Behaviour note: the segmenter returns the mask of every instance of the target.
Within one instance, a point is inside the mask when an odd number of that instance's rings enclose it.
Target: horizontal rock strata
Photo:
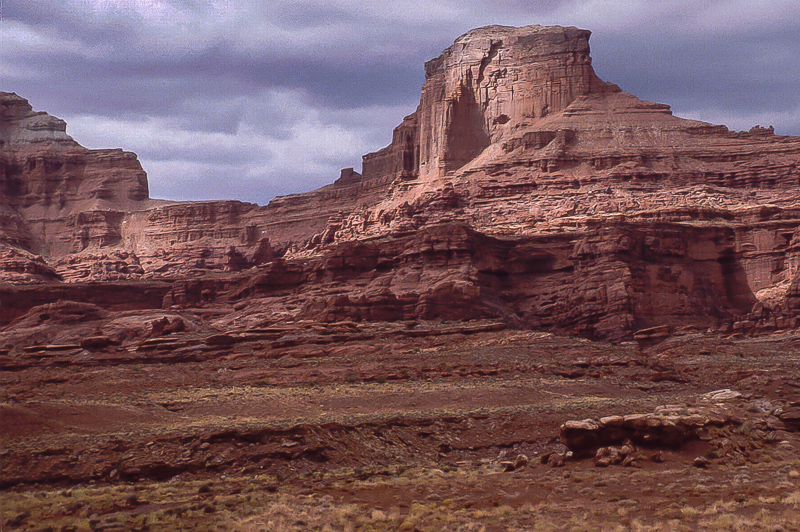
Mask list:
[[[417,109],[396,128],[390,145],[363,158],[361,173],[347,168],[333,184],[312,192],[277,198],[264,207],[236,201],[168,202],[149,199],[145,174],[134,155],[120,150],[86,150],[66,135],[65,122],[34,110],[18,95],[3,93],[0,168],[0,279],[3,295],[2,318],[6,324],[34,307],[65,296],[82,302],[124,282],[132,300],[161,308],[219,306],[232,316],[268,309],[279,320],[501,319],[515,327],[541,328],[616,340],[632,338],[637,331],[658,327],[665,331],[689,325],[730,333],[755,334],[797,327],[800,320],[800,138],[775,135],[770,127],[735,133],[725,127],[673,116],[667,105],[643,101],[598,78],[592,70],[587,31],[574,28],[493,26],[468,32],[425,67],[426,79]],[[116,298],[100,294],[92,301],[109,309]],[[154,297],[150,283],[164,283],[168,288]],[[656,336],[640,333],[640,341],[657,341]]]

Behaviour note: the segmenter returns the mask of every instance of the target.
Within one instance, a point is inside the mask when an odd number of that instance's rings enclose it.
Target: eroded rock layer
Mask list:
[[[26,314],[31,307],[66,298],[103,306],[102,286],[146,293],[129,300],[165,308],[213,308],[224,324],[260,324],[291,320],[436,320],[501,319],[516,327],[541,328],[620,340],[644,329],[666,332],[685,325],[747,334],[797,327],[800,315],[800,138],[777,136],[770,127],[735,133],[722,126],[674,117],[667,105],[643,101],[598,78],[592,70],[587,31],[574,28],[493,26],[470,31],[427,65],[419,107],[396,128],[390,146],[364,156],[361,174],[349,168],[333,183],[314,192],[278,198],[265,207],[235,201],[167,202],[148,199],[146,177],[134,155],[117,150],[86,150],[66,135],[64,122],[33,110],[25,100],[13,94],[2,94],[2,154],[0,158],[0,270],[4,323]],[[67,287],[92,282],[89,292]]]

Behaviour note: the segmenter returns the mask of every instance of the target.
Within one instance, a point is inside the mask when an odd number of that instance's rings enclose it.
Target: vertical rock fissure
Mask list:
[[[503,40],[492,41],[489,49],[485,56],[483,57],[479,66],[479,70],[476,85],[476,89],[478,91],[485,76],[485,71],[487,67],[498,54],[500,49],[503,45]]]
[[[455,96],[448,103],[443,160],[444,171],[449,172],[459,169],[480,154],[484,149],[490,145],[490,138],[485,126],[484,114],[470,83],[471,77],[468,73],[465,82],[461,83]]]

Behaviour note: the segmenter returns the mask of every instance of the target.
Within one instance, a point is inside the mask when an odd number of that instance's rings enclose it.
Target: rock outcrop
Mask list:
[[[513,28],[494,26],[472,31],[461,37],[439,57],[426,64],[426,79],[418,112],[418,171],[422,179],[437,179],[469,163],[490,146],[499,144],[515,130],[562,111],[578,98],[586,95],[619,92],[619,87],[602,82],[592,70],[588,41],[590,32],[573,28],[549,28],[541,27]]]
[[[3,229],[11,226],[12,230],[3,232],[2,241],[51,256],[58,256],[77,251],[93,244],[99,247],[116,245],[120,239],[114,227],[115,219],[148,199],[148,185],[146,175],[134,154],[120,150],[87,150],[66,134],[66,123],[45,113],[33,111],[28,102],[14,94],[3,93],[0,103],[0,140],[2,147],[0,162],[0,198],[3,208]],[[20,217],[24,220],[25,229],[13,231]]]
[[[146,177],[134,155],[117,150],[85,150],[66,135],[64,122],[32,110],[23,98],[2,94],[2,155],[0,159],[0,280],[8,283],[4,301],[14,300],[14,310],[3,309],[7,321],[28,311],[13,292],[22,284],[39,306],[63,284],[128,282],[127,289],[153,290],[152,282],[172,285],[159,302],[164,308],[218,305],[235,320],[256,308],[281,320],[455,320],[499,318],[514,326],[549,329],[621,341],[644,328],[694,326],[747,335],[798,326],[800,319],[800,138],[776,136],[770,127],[732,133],[727,127],[674,117],[667,105],[645,102],[598,78],[592,70],[587,31],[574,28],[493,26],[470,31],[425,66],[426,78],[418,108],[395,129],[390,146],[364,156],[361,173],[347,168],[334,183],[313,192],[277,198],[265,207],[235,201],[167,202],[148,199]]]
[[[754,450],[786,440],[790,431],[796,430],[797,410],[793,404],[774,403],[765,398],[751,399],[729,388],[706,393],[695,400],[682,405],[665,405],[657,407],[653,413],[604,416],[598,419],[570,420],[561,425],[561,440],[575,458],[594,456],[596,467],[608,467],[612,465],[635,466],[637,458],[663,462],[663,451],[677,449],[691,442],[703,442],[708,449],[706,455],[695,458],[692,463],[695,467],[706,468],[716,461],[728,464],[742,465]]]

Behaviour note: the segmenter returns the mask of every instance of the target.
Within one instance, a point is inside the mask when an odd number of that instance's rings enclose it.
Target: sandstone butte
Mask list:
[[[131,310],[154,309],[214,317],[216,328],[251,327],[303,321],[438,321],[501,320],[511,327],[544,330],[614,341],[660,335],[684,327],[728,333],[755,334],[798,327],[800,320],[800,137],[776,136],[771,128],[755,127],[747,132],[673,116],[668,105],[646,102],[597,77],[591,65],[588,31],[575,28],[490,26],[466,32],[438,57],[426,63],[419,107],[395,128],[391,145],[363,157],[362,173],[347,168],[335,182],[312,192],[280,197],[263,206],[237,201],[178,202],[149,199],[147,178],[135,154],[118,150],[88,150],[66,135],[66,122],[34,109],[13,92],[0,95],[0,326],[39,315],[33,342],[75,341],[67,332],[48,332],[41,309],[75,302],[75,308],[93,308],[112,317]],[[5,344],[5,352],[14,351],[17,340]],[[15,335],[5,326],[7,342]]]

